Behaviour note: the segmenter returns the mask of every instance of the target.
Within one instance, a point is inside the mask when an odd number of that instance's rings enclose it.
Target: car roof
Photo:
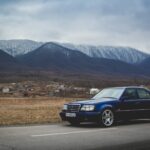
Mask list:
[[[143,86],[124,86],[122,87],[109,87],[112,88],[120,88],[125,89],[130,88],[143,89],[148,89],[149,91],[149,89]]]

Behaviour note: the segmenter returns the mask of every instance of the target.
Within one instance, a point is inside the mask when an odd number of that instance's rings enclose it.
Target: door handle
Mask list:
[[[135,104],[140,104],[140,102],[136,102]]]

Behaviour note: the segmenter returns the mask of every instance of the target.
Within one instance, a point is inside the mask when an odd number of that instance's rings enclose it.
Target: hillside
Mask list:
[[[0,50],[0,72],[7,71],[13,71],[21,69],[22,67],[16,59],[10,55],[6,53],[2,50]]]
[[[50,42],[43,45],[37,49],[29,53],[19,57],[17,57],[21,62],[33,68],[44,70],[51,70],[56,71],[58,70],[70,72],[82,72],[87,73],[106,74],[106,73],[113,74],[140,74],[141,72],[142,71],[135,66],[121,61],[108,59],[100,58],[93,58],[79,51],[73,51],[69,49],[59,45],[55,43]]]

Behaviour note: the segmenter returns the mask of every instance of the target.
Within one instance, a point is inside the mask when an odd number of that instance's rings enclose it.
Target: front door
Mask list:
[[[120,104],[120,115],[125,119],[138,118],[139,116],[138,112],[140,104],[140,101],[138,97],[136,88],[127,88],[123,94],[122,98],[122,102]]]

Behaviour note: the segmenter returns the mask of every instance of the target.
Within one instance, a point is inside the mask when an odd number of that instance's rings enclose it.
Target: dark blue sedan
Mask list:
[[[112,88],[108,88],[104,89],[101,91],[95,96],[92,99],[83,101],[76,101],[71,103],[65,104],[64,105],[62,110],[60,113],[60,115],[63,121],[67,121],[71,123],[72,125],[76,125],[80,123],[81,122],[96,122],[103,126],[108,127],[112,126],[117,120],[126,120],[133,119],[146,118],[150,118],[150,90],[140,87],[116,87]]]

